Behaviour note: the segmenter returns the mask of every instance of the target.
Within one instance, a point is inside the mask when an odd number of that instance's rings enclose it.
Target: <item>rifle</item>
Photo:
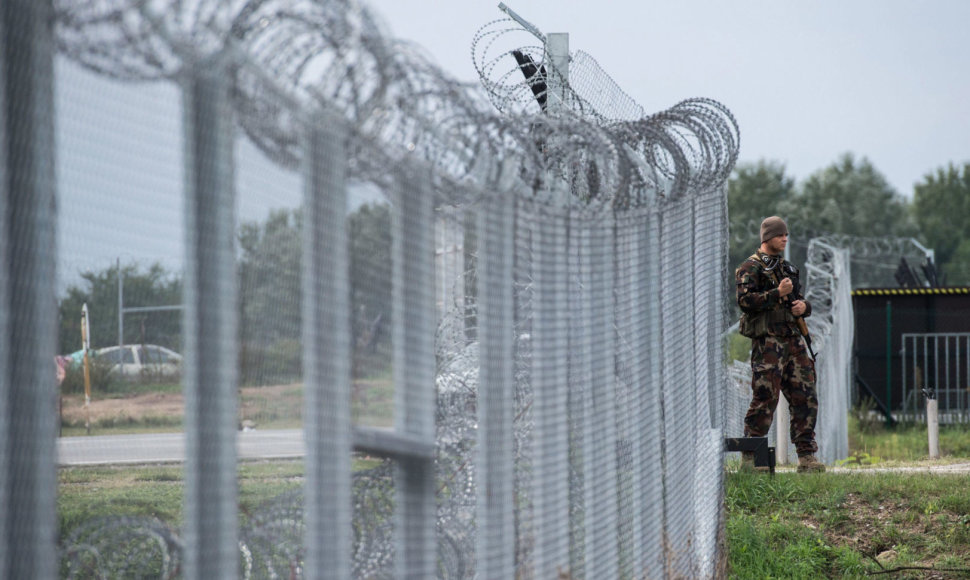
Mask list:
[[[816,361],[817,356],[812,347],[812,339],[808,329],[807,324],[802,316],[796,316],[795,321],[800,333],[804,338],[813,362]],[[793,283],[792,297],[796,296],[800,294],[800,283],[798,270],[792,266],[794,270]],[[789,298],[789,304],[794,301],[794,298]]]
[[[813,349],[811,336],[808,330],[807,325],[803,317],[799,316],[796,319],[796,323],[798,327],[800,332],[804,338],[810,354],[812,358],[813,362],[816,361],[817,356]]]
[[[789,305],[794,301],[794,297],[800,295],[800,281],[798,268],[791,264],[787,264],[791,271],[785,272],[776,272],[775,268],[785,263],[776,261],[772,264],[769,264],[765,271],[770,272],[772,277],[776,279],[776,285],[781,283],[782,278],[779,276],[785,276],[791,278],[793,286],[792,292],[787,299]],[[812,347],[812,339],[808,329],[807,324],[802,316],[796,316],[795,321],[800,333],[804,338],[813,362],[816,361],[817,356]]]

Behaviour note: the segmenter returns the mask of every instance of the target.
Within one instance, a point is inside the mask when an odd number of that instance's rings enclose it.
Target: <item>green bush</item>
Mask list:
[[[885,421],[882,415],[877,413],[875,400],[871,397],[864,397],[851,409],[851,418],[854,418],[857,423],[858,431],[865,434],[873,434],[882,430]]]
[[[89,374],[92,392],[114,392],[120,381],[109,373],[112,366],[109,362],[89,357]],[[85,394],[83,364],[70,365],[66,370],[65,377],[61,385],[61,392],[65,394]]]
[[[751,348],[751,340],[735,332],[728,336],[727,352],[726,354],[728,363],[734,360],[745,362],[749,361]]]
[[[268,345],[245,344],[240,357],[241,383],[250,386],[261,386],[292,383],[300,380],[302,376],[302,345],[299,340],[284,338]]]

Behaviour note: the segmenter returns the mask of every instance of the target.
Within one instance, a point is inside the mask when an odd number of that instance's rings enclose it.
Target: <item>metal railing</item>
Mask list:
[[[924,422],[926,418],[924,398],[928,393],[937,399],[939,418],[941,423],[970,422],[970,333],[903,333],[902,338],[901,359],[902,393],[903,400],[902,417]]]

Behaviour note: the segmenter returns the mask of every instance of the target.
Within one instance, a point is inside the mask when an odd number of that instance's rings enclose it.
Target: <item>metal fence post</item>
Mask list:
[[[478,523],[477,572],[480,578],[513,578],[515,561],[513,427],[514,404],[513,349],[514,328],[513,265],[513,216],[511,196],[500,191],[486,199],[478,215],[480,240],[478,259],[479,278],[478,315],[480,350],[479,406],[477,471],[478,475]]]
[[[665,524],[669,568],[674,575],[687,575],[693,558],[691,539],[693,532],[693,498],[681,490],[693,489],[694,479],[693,461],[696,450],[696,400],[698,387],[695,382],[694,335],[694,316],[693,301],[683,302],[682,296],[693,297],[696,287],[694,272],[693,236],[691,230],[682,226],[693,222],[692,200],[686,197],[671,202],[664,208],[663,223],[675,226],[664,230],[661,241],[660,297],[663,314],[663,334],[662,355],[664,362],[663,385],[664,461],[663,465]],[[682,271],[691,272],[684,278],[673,274]]]
[[[51,0],[6,0],[0,4],[0,196],[0,342],[0,538],[0,577],[42,579],[57,577],[56,544],[56,383],[53,358],[56,351],[56,188],[54,154],[53,61],[53,13]]]
[[[595,576],[586,565],[593,559],[591,523],[595,516],[593,512],[594,495],[593,482],[595,478],[594,454],[582,451],[593,449],[595,429],[593,411],[592,334],[590,233],[580,209],[568,211],[564,228],[565,236],[566,269],[563,286],[566,301],[565,310],[568,319],[566,350],[563,357],[567,370],[567,379],[559,393],[566,401],[566,421],[568,457],[569,525],[569,575],[579,577]]]
[[[639,523],[643,503],[648,500],[643,491],[645,484],[639,477],[641,463],[644,459],[639,433],[643,427],[640,411],[642,397],[646,397],[639,373],[642,357],[646,354],[640,339],[647,332],[641,325],[640,318],[645,308],[640,286],[640,254],[645,251],[638,242],[640,225],[644,224],[646,214],[639,210],[617,215],[616,230],[614,237],[614,285],[618,294],[614,304],[617,338],[614,358],[617,371],[617,403],[618,425],[617,462],[618,492],[617,509],[619,520],[618,548],[619,556],[619,577],[634,577],[642,570],[643,530]]]
[[[603,217],[602,223],[587,224],[585,228],[590,242],[590,251],[588,299],[590,306],[589,334],[593,348],[591,359],[591,403],[590,413],[594,427],[588,440],[592,443],[586,454],[590,456],[590,470],[588,480],[591,503],[587,505],[588,575],[592,578],[619,578],[617,566],[619,558],[617,539],[617,414],[615,346],[616,321],[614,317],[614,277],[613,266],[615,225],[612,212]]]
[[[661,305],[661,244],[664,226],[662,215],[652,191],[648,191],[651,201],[647,210],[648,220],[637,229],[638,261],[638,283],[641,299],[638,317],[638,343],[642,352],[638,374],[638,385],[641,390],[639,416],[642,420],[638,440],[640,454],[638,476],[642,487],[640,492],[644,497],[640,502],[642,510],[638,516],[643,548],[641,564],[648,578],[663,575],[667,565],[667,554],[664,548],[666,524],[666,514],[663,502],[663,466],[665,454],[663,395],[664,360],[662,346],[664,328]]]
[[[185,347],[184,370],[186,441],[184,534],[185,540],[185,576],[191,580],[235,579],[239,561],[236,462],[238,363],[237,324],[237,283],[234,241],[233,125],[230,104],[230,75],[226,55],[219,54],[191,65],[183,82],[186,190],[185,195],[187,250],[184,291],[184,326]]]
[[[349,579],[351,573],[352,533],[350,366],[349,289],[346,228],[346,132],[341,123],[321,118],[311,118],[305,137],[304,158],[303,305],[303,361],[305,392],[304,430],[306,446],[305,518],[306,522],[307,578]]]
[[[694,567],[701,577],[713,577],[716,565],[718,546],[717,540],[721,522],[711,514],[718,514],[723,494],[723,432],[722,401],[724,361],[716,353],[723,352],[723,332],[725,328],[723,313],[723,298],[727,293],[724,264],[727,253],[727,195],[723,186],[702,191],[693,198],[694,248],[694,327],[696,351],[707,353],[698,369],[696,376],[696,443],[693,458],[695,468],[693,485],[695,514],[692,546]]]
[[[415,166],[405,168],[392,216],[393,304],[393,363],[395,399],[394,418],[396,431],[414,440],[433,446],[435,441],[434,407],[435,403],[435,365],[434,340],[435,329],[434,274],[434,223],[433,200],[429,174]],[[397,517],[398,550],[395,555],[396,577],[424,580],[435,576],[435,531],[436,509],[432,457],[401,456],[397,461],[396,486],[398,490]]]
[[[545,45],[552,69],[547,79],[548,86],[547,91],[547,101],[546,110],[553,114],[560,114],[566,109],[567,93],[569,78],[569,33],[551,33],[547,35]]]
[[[563,249],[567,244],[565,211],[554,209],[536,224],[533,241],[533,327],[531,341],[533,346],[532,379],[534,396],[535,452],[533,475],[534,524],[535,542],[534,577],[538,579],[553,578],[569,572],[569,480],[567,467],[569,463],[567,420],[567,399],[562,389],[568,380],[566,358],[569,323],[567,314],[567,258]]]
[[[13,472],[6,441],[12,441],[13,434],[6,411],[11,405],[11,378],[5,369],[9,369],[11,335],[9,326],[10,306],[8,300],[12,288],[7,249],[10,229],[7,223],[9,190],[8,134],[7,119],[12,116],[8,109],[8,99],[6,95],[8,61],[10,58],[6,44],[0,44],[0,223],[3,227],[0,231],[0,280],[0,370],[0,413],[0,515],[0,572],[8,573],[8,554],[14,553],[10,534],[14,522],[8,517],[10,504],[9,481]],[[7,38],[6,29],[15,23],[8,21],[15,12],[7,9],[8,4],[1,4],[0,9],[0,42]]]

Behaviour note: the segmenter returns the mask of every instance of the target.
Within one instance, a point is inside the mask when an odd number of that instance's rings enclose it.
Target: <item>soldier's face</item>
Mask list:
[[[787,245],[789,235],[785,234],[786,235],[776,236],[770,239],[765,243],[771,254],[779,254],[783,253]]]

